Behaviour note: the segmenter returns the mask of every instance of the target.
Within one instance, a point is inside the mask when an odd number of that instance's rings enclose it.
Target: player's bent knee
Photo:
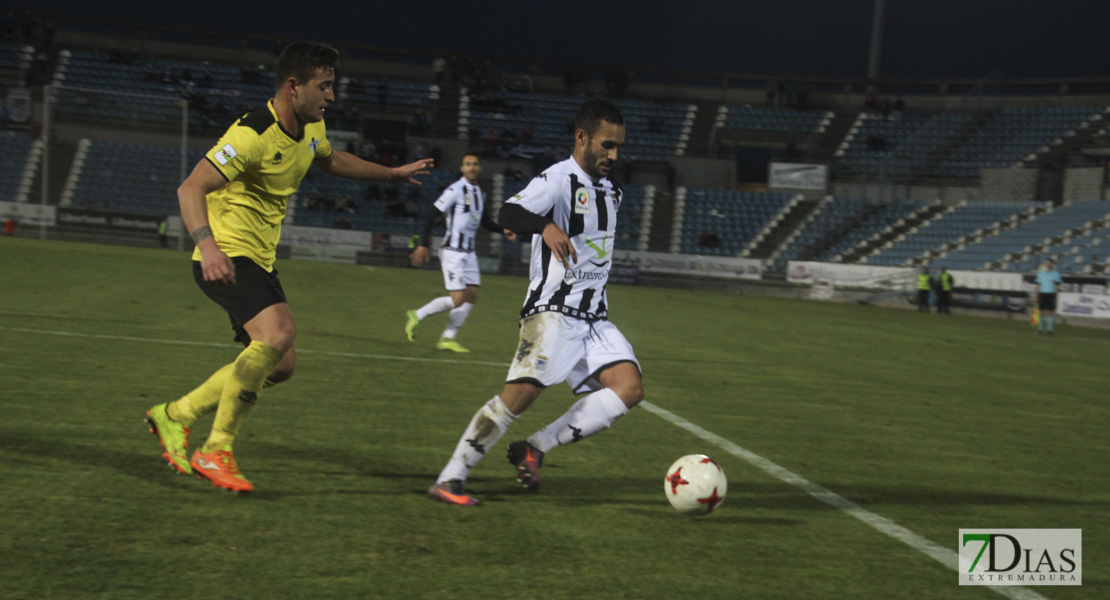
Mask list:
[[[274,368],[266,379],[273,385],[287,381],[293,377],[295,370],[294,365],[285,366],[279,365]]]
[[[641,402],[644,397],[643,385],[639,382],[622,386],[614,390],[627,407],[631,408]]]
[[[631,362],[620,362],[604,370],[600,376],[600,383],[614,392],[629,409],[641,402],[645,396],[638,366]]]
[[[539,396],[544,388],[537,382],[533,383],[529,381],[519,381],[515,382],[507,383],[500,395],[503,403],[509,411],[518,416],[524,412]]]
[[[295,349],[290,348],[285,354],[283,358],[271,371],[267,378],[269,385],[274,385],[289,380],[294,374],[296,362],[296,354]]]
[[[295,327],[289,327],[287,328],[278,328],[270,332],[262,341],[267,344],[283,351],[287,351],[293,347],[296,336],[296,331]]]

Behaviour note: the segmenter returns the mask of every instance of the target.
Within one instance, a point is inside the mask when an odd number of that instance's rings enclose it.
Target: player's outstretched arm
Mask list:
[[[516,242],[517,238],[516,233],[507,228],[504,228],[490,217],[487,205],[483,212],[481,219],[481,226],[490,232],[504,235],[510,242]]]
[[[230,285],[235,284],[235,269],[231,260],[218,246],[212,234],[208,217],[207,194],[221,187],[226,182],[222,174],[206,160],[202,159],[178,189],[178,196],[183,220],[186,227],[200,251],[202,257],[201,264],[204,281]]]
[[[546,217],[532,213],[519,204],[507,203],[502,207],[498,220],[505,229],[519,233],[527,233],[540,234],[546,244],[552,251],[556,259],[569,269],[577,260],[576,251],[567,234],[552,221]]]
[[[321,170],[330,174],[352,179],[388,182],[395,184],[408,183],[416,185],[422,185],[415,177],[429,174],[428,169],[434,168],[434,159],[424,159],[398,167],[388,167],[362,159],[348,152],[336,150],[328,157],[315,160],[314,164]]]

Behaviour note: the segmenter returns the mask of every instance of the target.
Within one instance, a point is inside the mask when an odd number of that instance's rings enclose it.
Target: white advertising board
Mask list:
[[[828,169],[827,165],[810,164],[778,163],[772,162],[769,166],[769,187],[777,189],[791,189],[826,190],[828,181]]]

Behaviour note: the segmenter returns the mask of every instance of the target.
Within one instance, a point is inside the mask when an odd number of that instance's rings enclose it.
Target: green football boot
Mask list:
[[[458,353],[466,353],[470,352],[469,350],[459,344],[456,340],[449,338],[441,337],[436,344],[436,348],[440,350],[447,350]]]
[[[171,467],[183,474],[192,474],[194,469],[190,466],[187,449],[190,430],[170,419],[166,411],[167,404],[163,403],[152,407],[146,414],[146,421],[150,433],[157,436],[164,450],[163,457]]]
[[[410,342],[414,341],[414,332],[420,321],[415,310],[408,310],[406,314],[407,316],[407,322],[405,326],[405,332],[407,337]]]

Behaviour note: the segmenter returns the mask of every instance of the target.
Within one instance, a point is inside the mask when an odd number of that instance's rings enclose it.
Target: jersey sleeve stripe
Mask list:
[[[220,174],[225,180],[229,182],[232,181],[228,177],[222,170],[219,165],[214,162],[207,155],[204,156],[205,160],[211,164]]]

